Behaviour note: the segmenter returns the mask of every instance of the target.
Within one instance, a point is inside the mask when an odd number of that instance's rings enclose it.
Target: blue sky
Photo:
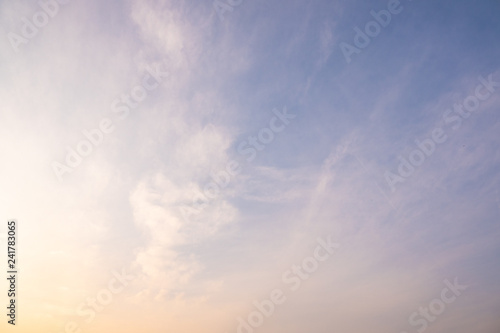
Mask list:
[[[12,43],[13,32],[22,39],[23,17],[33,22],[33,15],[42,10],[38,2],[0,3],[0,74],[1,198],[2,219],[17,218],[23,240],[18,247],[23,266],[20,332],[56,332],[73,320],[83,332],[164,332],[166,327],[179,332],[238,332],[240,316],[247,321],[255,300],[264,300],[275,287],[285,290],[287,299],[254,332],[361,332],[417,332],[424,324],[412,324],[408,317],[441,296],[447,282],[456,279],[469,287],[425,328],[426,332],[498,332],[500,185],[499,165],[500,49],[499,1],[439,1],[279,1],[244,0],[220,19],[211,1],[72,1],[59,7],[33,37],[18,45]],[[321,237],[338,243],[341,247],[293,292],[282,278],[293,264],[311,257]],[[114,271],[124,268],[136,278],[89,322],[77,310],[78,306],[105,288]],[[347,62],[341,44],[355,45],[355,30],[375,19],[370,13],[383,11],[396,6],[389,23]],[[212,198],[206,188],[215,174],[225,173],[231,162],[240,167]],[[97,129],[101,135],[74,167],[66,159],[89,141],[83,132]],[[265,132],[272,135],[249,162],[239,148]],[[147,95],[128,106],[125,98],[136,91]],[[467,101],[475,103],[470,111],[453,111]],[[404,177],[398,169],[404,163],[412,169]],[[427,142],[427,153],[416,143]],[[113,127],[106,134],[101,122]],[[5,242],[5,230],[0,230],[0,241]],[[276,115],[290,114],[286,122]],[[126,117],[116,108],[129,109]]]

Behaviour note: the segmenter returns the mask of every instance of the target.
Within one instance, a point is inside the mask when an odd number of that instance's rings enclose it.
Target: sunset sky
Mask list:
[[[500,327],[500,1],[360,0],[269,1],[259,0],[176,1],[172,0],[39,1],[0,1],[0,257],[2,276],[7,276],[7,221],[18,221],[16,326],[8,324],[7,279],[0,282],[1,332],[32,333],[140,333],[332,333],[412,333],[416,332],[499,333]]]

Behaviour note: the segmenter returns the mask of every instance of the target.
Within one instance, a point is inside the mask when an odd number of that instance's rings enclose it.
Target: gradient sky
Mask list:
[[[7,219],[19,221],[19,289],[17,326],[11,327],[2,311],[1,332],[59,333],[71,321],[83,332],[214,333],[237,333],[238,317],[245,318],[255,309],[253,302],[265,300],[275,288],[285,291],[286,299],[255,333],[338,332],[406,333],[418,332],[408,321],[411,314],[440,296],[447,279],[469,286],[428,328],[425,332],[498,333],[500,329],[500,150],[500,86],[455,128],[443,118],[447,110],[474,94],[482,78],[500,82],[500,1],[402,0],[390,23],[347,63],[340,44],[354,45],[355,27],[362,29],[373,19],[369,12],[387,9],[388,1],[335,0],[287,1],[244,0],[220,19],[211,1],[136,0],[68,1],[34,36],[14,50],[8,33],[21,34],[24,22],[42,9],[37,1],[0,1],[0,213],[0,242],[5,249]],[[282,274],[315,252],[318,237],[331,239],[341,247],[294,291],[282,279]],[[109,119],[114,127],[81,163],[59,180],[53,168],[54,162],[63,163],[69,151],[85,138],[83,131],[97,128],[103,119]],[[387,171],[396,174],[402,158],[406,159],[438,127],[447,137],[393,192],[386,179]],[[113,111],[113,102],[136,87],[154,68],[170,73],[126,118]],[[76,312],[80,305],[98,294],[122,269],[136,277],[90,320]],[[295,116],[251,161],[237,147],[268,126],[273,116],[285,109]],[[215,174],[236,160],[242,171],[195,215],[182,216]],[[7,305],[7,282],[2,278],[0,298]]]

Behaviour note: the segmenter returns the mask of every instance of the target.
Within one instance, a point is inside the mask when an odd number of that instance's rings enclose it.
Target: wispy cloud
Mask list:
[[[40,2],[1,3],[0,76],[0,148],[3,160],[0,167],[0,200],[5,217],[19,220],[21,280],[19,332],[55,332],[71,322],[83,323],[86,318],[74,310],[107,288],[114,271],[127,267],[136,278],[83,329],[94,332],[121,331],[237,332],[239,320],[256,311],[255,301],[269,299],[271,290],[283,287],[283,272],[300,269],[306,257],[314,258],[317,237],[330,237],[343,246],[309,278],[257,328],[259,332],[339,331],[414,332],[423,324],[411,325],[408,317],[441,296],[445,281],[457,278],[469,288],[427,327],[426,331],[495,332],[498,327],[498,276],[500,189],[498,145],[500,94],[494,92],[469,114],[454,110],[457,103],[472,103],[481,78],[499,82],[498,3],[400,1],[405,10],[393,15],[390,23],[347,63],[340,44],[347,41],[353,45],[354,28],[376,19],[371,11],[380,12],[396,1],[329,1],[280,3],[260,0],[240,2],[221,22],[211,2],[134,1],[74,2],[59,6],[58,12],[26,43],[20,43],[16,53],[9,38],[10,31],[22,35],[23,23],[45,7]],[[385,176],[388,171],[397,176],[401,158],[414,161],[421,149],[426,159],[392,189]],[[59,181],[52,162],[66,163],[68,153],[79,148],[84,158]],[[427,154],[418,143],[431,138],[437,127],[448,137]],[[238,169],[223,186],[207,189],[228,167]],[[152,90],[145,89],[155,68],[169,74]],[[104,118],[109,119],[114,129],[100,136],[96,132]],[[98,141],[86,155],[82,141]],[[187,207],[198,212],[186,218],[182,211]],[[208,190],[218,192],[204,201]],[[141,98],[142,86],[148,98]]]

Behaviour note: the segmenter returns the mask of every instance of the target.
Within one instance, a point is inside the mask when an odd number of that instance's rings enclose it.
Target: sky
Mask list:
[[[10,281],[1,278],[2,332],[79,333],[134,332],[225,333],[371,332],[375,333],[458,332],[498,333],[500,328],[500,151],[500,1],[360,0],[269,1],[230,0],[202,1],[147,0],[99,1],[63,0],[20,1],[0,1],[0,232],[2,276],[9,276],[7,266],[8,221],[16,222],[16,296],[8,296]],[[9,317],[11,300],[15,302],[15,320]]]

